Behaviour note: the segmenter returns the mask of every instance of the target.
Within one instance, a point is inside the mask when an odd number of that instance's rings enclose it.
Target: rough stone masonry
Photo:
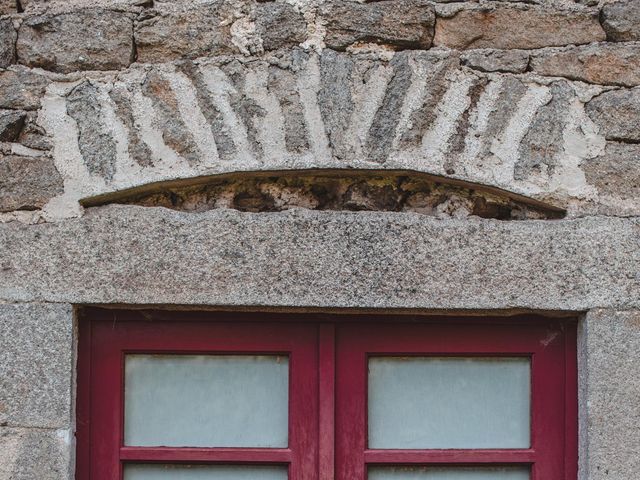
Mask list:
[[[87,304],[247,308],[353,308],[470,313],[531,311],[580,316],[580,480],[632,480],[640,478],[640,224],[640,0],[379,0],[0,0],[0,429],[0,480],[74,478],[75,307]]]

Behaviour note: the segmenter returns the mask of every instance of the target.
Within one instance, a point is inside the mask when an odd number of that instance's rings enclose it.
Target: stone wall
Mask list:
[[[4,219],[52,220],[81,215],[80,199],[160,181],[238,171],[331,168],[403,169],[424,172],[506,189],[568,210],[570,216],[601,214],[622,216],[637,215],[640,99],[640,17],[638,0],[610,1],[537,0],[533,2],[435,2],[423,0],[342,1],[156,0],[2,0],[0,26],[0,211]]]
[[[580,480],[640,479],[638,420],[640,325],[640,0],[547,0],[507,1],[387,0],[364,2],[345,0],[0,0],[0,453],[0,480],[72,479],[74,470],[76,306],[91,304],[134,307],[333,310],[350,309],[467,314],[530,312],[580,317]]]

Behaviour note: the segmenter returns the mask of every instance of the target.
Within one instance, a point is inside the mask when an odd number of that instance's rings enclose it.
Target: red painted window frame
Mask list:
[[[365,480],[366,465],[531,465],[532,480],[577,480],[577,380],[575,320],[527,316],[511,318],[480,318],[355,314],[347,315],[211,312],[132,311],[86,308],[81,311],[78,354],[77,453],[76,479],[81,480],[112,480],[122,478],[122,461],[142,461],[152,463],[202,463],[288,465],[290,480]],[[289,447],[283,449],[227,448],[147,448],[123,446],[123,362],[125,354],[134,352],[191,353],[260,353],[287,354],[290,358],[290,400]],[[482,450],[370,450],[366,448],[366,374],[368,356],[381,355],[484,355],[527,356],[532,358],[532,444],[530,449]]]
[[[295,421],[314,417],[318,409],[318,378],[317,336],[314,329],[305,324],[283,323],[279,324],[239,322],[205,322],[199,321],[153,322],[136,320],[136,313],[118,313],[119,320],[110,319],[107,311],[92,317],[90,325],[85,325],[81,338],[79,372],[79,394],[78,415],[78,454],[77,479],[108,480],[122,479],[122,462],[159,463],[189,463],[289,465],[289,477],[314,479],[317,471],[315,455],[317,449],[317,422]],[[124,401],[124,356],[131,353],[193,354],[279,354],[289,356],[289,448],[201,448],[135,447],[125,446],[123,441]],[[81,359],[90,354],[89,365]]]
[[[389,323],[360,328],[349,325],[341,328],[337,341],[337,365],[350,365],[350,368],[338,368],[336,382],[336,452],[337,478],[344,479],[350,478],[365,479],[366,466],[395,465],[454,465],[461,466],[494,465],[531,466],[531,480],[575,480],[577,476],[577,402],[575,328],[565,324],[552,322],[544,324],[519,324],[493,325],[473,323],[462,326],[451,324],[418,324],[398,326]],[[531,358],[531,447],[524,449],[454,449],[396,450],[367,448],[367,359],[372,356],[415,356],[502,356]]]

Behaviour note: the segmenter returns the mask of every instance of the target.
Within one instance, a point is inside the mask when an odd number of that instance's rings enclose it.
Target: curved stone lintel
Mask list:
[[[572,220],[504,222],[489,220],[441,220],[413,213],[365,212],[322,212],[297,209],[279,213],[245,213],[224,209],[192,214],[163,209],[132,206],[113,206],[89,209],[83,218],[57,223],[27,226],[14,222],[0,226],[0,300],[64,302],[79,304],[121,304],[271,307],[295,307],[438,310],[482,310],[521,309],[582,311],[596,307],[640,308],[640,226],[637,219],[594,217]]]

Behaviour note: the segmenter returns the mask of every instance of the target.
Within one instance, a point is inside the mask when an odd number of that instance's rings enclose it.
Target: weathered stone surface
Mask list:
[[[22,111],[4,110],[0,110],[0,141],[7,142],[12,142],[17,139],[21,131],[25,121],[26,116],[26,112]]]
[[[77,70],[113,70],[127,67],[133,60],[134,53],[133,38],[133,18],[129,13],[101,9],[85,9],[68,13],[39,15],[26,18],[19,29],[17,45],[18,62],[33,67],[39,67],[58,72],[69,72]]]
[[[637,219],[595,217],[578,220],[504,222],[439,219],[413,213],[290,211],[270,214],[217,210],[200,213],[183,213],[160,208],[113,206],[88,210],[81,219],[38,225],[24,225],[14,222],[0,225],[0,299],[27,301],[33,299],[79,303],[115,303],[389,308],[454,309],[493,309],[526,308],[557,310],[583,310],[598,306],[640,306],[640,283],[636,277],[640,267],[640,226]]]
[[[68,428],[71,424],[71,410],[73,379],[73,311],[71,305],[57,304],[0,304],[0,398],[0,425],[45,428]]]
[[[328,47],[343,50],[355,43],[373,42],[388,45],[394,48],[415,48],[426,49],[430,47],[432,42],[435,17],[433,8],[426,0],[386,0],[362,4],[354,1],[346,0],[331,0],[320,7],[320,14],[326,27],[325,43]]]
[[[40,104],[40,100],[44,94],[48,82],[46,78],[38,73],[23,67],[13,67],[8,70],[0,71],[0,108],[7,108],[31,110],[39,108]]]
[[[138,61],[155,63],[169,61],[181,58],[189,58],[236,53],[240,50],[232,43],[231,30],[231,21],[233,14],[231,6],[223,0],[214,2],[197,7],[188,7],[167,10],[153,10],[144,12],[136,24],[135,35]]]
[[[593,310],[588,313],[582,323],[580,354],[580,369],[581,410],[586,417],[581,426],[581,478],[596,480],[637,478],[640,473],[640,437],[637,432],[640,421],[640,410],[637,405],[640,391],[640,311]]]
[[[571,11],[555,10],[546,6],[532,6],[528,7],[502,5],[494,7],[484,7],[462,10],[448,18],[438,18],[435,30],[434,45],[458,49],[481,48],[508,49],[532,49],[553,46],[590,43],[605,40],[605,35],[599,23],[597,11]]]
[[[13,26],[13,21],[9,18],[4,19],[0,19],[0,68],[7,68],[10,64],[15,63],[15,45],[17,34]]]
[[[17,0],[0,0],[0,15],[8,15],[17,13],[18,9],[17,8]]]
[[[12,155],[10,156],[0,156],[0,212],[24,209],[28,210],[42,207],[49,199],[58,194],[62,193],[63,187],[63,179],[56,169],[52,159],[41,157],[23,157]]]
[[[526,71],[529,63],[529,52],[521,50],[501,50],[482,49],[478,50],[472,50],[465,52],[461,55],[461,61],[462,65],[485,72],[499,72],[522,73]]]
[[[597,124],[600,129],[602,134],[609,140],[636,141],[640,141],[640,129],[637,128],[640,121],[640,88],[637,87],[632,89],[624,89],[604,92],[587,103],[586,110],[591,119]]]
[[[533,55],[531,59],[531,70],[542,75],[558,76],[603,85],[610,85],[633,86],[640,85],[640,43],[631,43],[627,44],[595,44],[545,52],[538,55]]]
[[[262,40],[262,45],[265,50],[271,50],[295,45],[304,41],[306,37],[306,23],[302,15],[298,12],[290,5],[286,3],[281,3],[269,2],[258,5],[255,16],[256,32]]]
[[[585,162],[584,169],[588,182],[597,188],[601,196],[612,197],[611,203],[621,206],[640,197],[640,144],[630,144],[609,142],[602,155],[592,160]]]
[[[602,24],[607,35],[607,40],[620,42],[629,41],[640,41],[640,0],[620,0],[604,4],[602,11]]]
[[[0,478],[8,480],[64,480],[73,478],[73,454],[72,433],[68,430],[35,429],[23,428],[10,428],[0,427],[0,469]]]
[[[19,143],[29,148],[37,150],[50,150],[52,146],[50,139],[45,130],[41,126],[37,124],[37,117],[35,112],[27,112],[23,127],[17,140]]]

